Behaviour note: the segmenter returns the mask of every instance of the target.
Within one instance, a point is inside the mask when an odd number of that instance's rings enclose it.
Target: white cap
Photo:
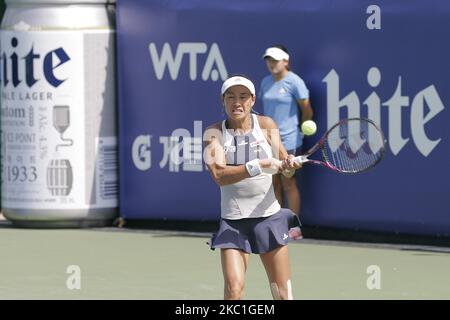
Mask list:
[[[253,83],[248,79],[244,77],[240,76],[233,76],[226,80],[223,84],[221,90],[221,94],[223,95],[230,87],[238,85],[241,85],[247,88],[248,88],[252,95],[255,95],[255,87]]]
[[[264,58],[268,57],[269,56],[278,61],[283,60],[289,60],[289,56],[286,52],[279,48],[275,47],[271,47],[267,49],[266,49],[265,53],[263,57]]]

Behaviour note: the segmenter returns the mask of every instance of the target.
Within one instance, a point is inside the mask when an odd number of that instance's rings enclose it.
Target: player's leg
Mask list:
[[[293,300],[291,278],[291,273],[288,252],[288,246],[286,245],[277,248],[269,252],[260,255],[261,259],[266,271],[269,281],[271,291],[272,295],[275,300]]]
[[[284,201],[282,184],[281,179],[281,174],[277,174],[272,176],[275,196],[279,203],[281,207],[284,207]]]
[[[288,178],[282,175],[279,176],[281,176],[281,180],[282,188],[286,196],[288,204],[288,208],[298,215],[300,214],[300,210],[301,200],[300,192],[297,186],[297,181],[295,177],[295,175],[292,177]]]
[[[235,300],[242,299],[244,291],[245,283],[245,274],[247,269],[249,254],[237,249],[221,249],[221,254],[222,268],[224,279],[224,300]]]

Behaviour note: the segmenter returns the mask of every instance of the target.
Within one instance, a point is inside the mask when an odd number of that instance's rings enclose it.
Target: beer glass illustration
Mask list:
[[[58,151],[58,148],[62,147],[71,146],[73,145],[73,140],[71,139],[64,139],[63,134],[67,129],[70,125],[70,113],[69,106],[54,106],[53,109],[53,125],[56,130],[60,133],[60,136],[61,140],[69,143],[63,144],[57,144],[56,147],[56,151]]]

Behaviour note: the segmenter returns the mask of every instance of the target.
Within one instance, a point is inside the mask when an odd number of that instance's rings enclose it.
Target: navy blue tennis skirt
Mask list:
[[[281,246],[288,244],[289,240],[296,240],[302,238],[300,227],[301,225],[299,218],[291,210],[283,208],[275,214],[268,217],[256,218],[250,218],[235,220],[221,219],[219,229],[211,238],[209,244],[211,249],[220,248],[224,249],[227,248],[240,249],[247,253],[252,253],[259,254],[269,252]]]

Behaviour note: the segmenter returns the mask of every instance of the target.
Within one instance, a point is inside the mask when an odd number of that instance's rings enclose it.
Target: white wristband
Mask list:
[[[255,159],[246,163],[245,166],[247,171],[251,177],[256,176],[262,173],[262,170],[259,161],[259,159]]]

